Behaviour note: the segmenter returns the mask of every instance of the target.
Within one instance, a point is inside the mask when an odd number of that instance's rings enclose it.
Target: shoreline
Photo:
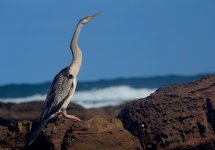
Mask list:
[[[9,118],[18,115],[19,119],[6,121],[0,119],[0,148],[5,149],[40,149],[46,147],[45,149],[73,149],[77,150],[88,149],[105,149],[122,150],[129,149],[133,150],[150,149],[185,149],[189,150],[206,149],[215,149],[215,75],[181,85],[173,85],[159,89],[148,97],[139,99],[122,105],[110,107],[87,109],[75,104],[70,104],[67,111],[81,118],[81,122],[61,117],[56,117],[50,120],[38,137],[38,139],[29,147],[25,145],[25,141],[37,125],[37,121],[44,103],[38,102],[15,104],[9,104],[3,105],[0,102],[0,114],[10,112],[2,115]],[[23,120],[30,117],[33,120]],[[21,119],[21,114],[24,114]]]
[[[41,113],[43,108],[44,102],[45,101],[39,100],[35,100],[37,101],[28,102],[24,102],[16,103],[10,102],[4,103],[0,102],[0,119],[11,120],[29,120],[33,121],[39,119]],[[68,114],[72,114],[77,116],[84,120],[92,118],[94,116],[108,117],[112,117],[116,116],[119,112],[127,103],[115,106],[109,106],[94,108],[85,108],[82,106],[71,102],[68,107],[67,110]]]

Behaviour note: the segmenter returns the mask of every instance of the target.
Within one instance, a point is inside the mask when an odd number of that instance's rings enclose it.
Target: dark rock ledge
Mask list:
[[[123,123],[125,129],[129,131],[134,135],[139,138],[141,144],[144,149],[211,149],[215,149],[215,76],[210,76],[194,82],[182,85],[174,85],[164,88],[159,89],[148,97],[144,99],[140,99],[127,105],[126,107],[122,109],[118,116]]]

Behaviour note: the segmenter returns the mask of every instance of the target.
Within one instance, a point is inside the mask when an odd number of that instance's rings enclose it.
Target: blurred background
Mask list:
[[[156,0],[116,1],[112,0],[106,1],[100,1],[96,0],[86,1],[81,0],[77,1],[40,0],[34,1],[25,0],[19,1],[6,0],[0,2],[0,66],[1,70],[0,89],[0,101],[22,101],[44,99],[50,83],[59,70],[66,66],[71,62],[72,56],[69,47],[70,41],[75,28],[80,18],[91,15],[99,11],[102,14],[90,22],[85,26],[81,33],[79,41],[79,46],[83,52],[83,64],[79,76],[78,92],[75,99],[82,104],[89,100],[94,101],[93,105],[98,101],[102,99],[107,100],[109,105],[116,102],[109,102],[118,99],[126,100],[145,96],[159,88],[174,83],[182,83],[196,79],[208,74],[213,74],[215,69],[214,61],[215,51],[215,1],[209,0],[204,1],[200,0],[170,0],[162,1]],[[131,94],[125,97],[125,93]],[[92,107],[87,104],[86,107]]]

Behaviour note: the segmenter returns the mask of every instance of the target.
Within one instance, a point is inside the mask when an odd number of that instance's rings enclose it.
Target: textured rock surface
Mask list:
[[[116,119],[93,118],[85,122],[78,122],[66,119],[61,117],[59,118],[55,118],[49,121],[48,125],[45,128],[41,133],[36,141],[30,146],[24,147],[25,138],[29,136],[29,132],[32,125],[30,121],[22,121],[10,123],[8,127],[0,126],[0,149],[14,149],[37,150],[45,150],[54,149],[58,150],[61,149],[84,150],[92,150],[96,149],[109,150],[109,149],[116,150],[141,150],[141,146],[138,139],[123,128],[123,126],[120,120]]]
[[[205,78],[198,81],[187,84],[181,85],[174,85],[166,88],[162,88],[155,92],[155,93],[144,99],[140,99],[127,105],[120,113],[118,117],[120,118],[123,123],[124,127],[130,131],[133,135],[137,136],[140,140],[141,145],[146,149],[215,149],[215,80],[215,76],[211,76]]]

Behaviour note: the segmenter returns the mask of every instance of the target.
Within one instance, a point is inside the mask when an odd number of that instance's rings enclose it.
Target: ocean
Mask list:
[[[168,76],[159,76],[139,78],[121,78],[106,80],[90,81],[86,82],[82,81],[78,82],[77,88],[74,96],[72,101],[86,108],[92,108],[118,105],[136,99],[143,98],[148,96],[159,88],[168,86],[172,84],[180,84],[190,82],[201,78],[207,75],[183,76],[170,75]],[[0,86],[0,101],[5,103],[10,102],[18,103],[22,102],[37,101],[45,100],[46,94],[51,83],[52,82],[44,82],[46,83],[32,84],[12,84],[4,85]]]

